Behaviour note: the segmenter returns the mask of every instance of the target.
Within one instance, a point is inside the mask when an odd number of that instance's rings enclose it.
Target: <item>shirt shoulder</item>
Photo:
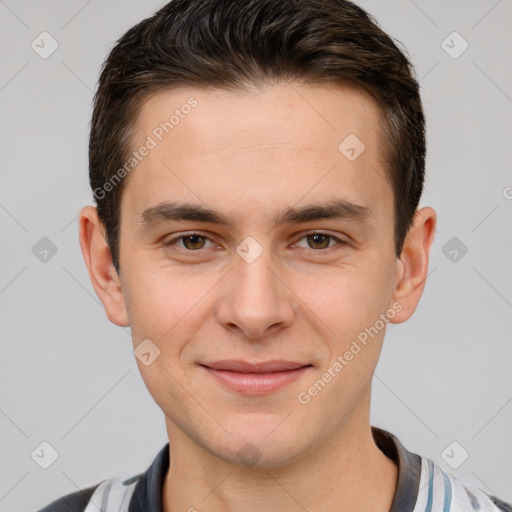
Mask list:
[[[463,481],[445,471],[437,464],[430,459],[411,452],[405,448],[398,438],[389,432],[372,426],[372,432],[376,443],[383,453],[395,462],[398,468],[398,481],[395,495],[390,512],[512,512],[512,505],[492,495],[473,485]]]
[[[414,512],[442,512],[446,511],[455,512],[512,512],[512,505],[503,501],[497,497],[489,494],[469,483],[465,482],[446,472],[438,465],[428,458],[422,457],[422,473],[419,492]]]
[[[161,499],[161,493],[166,472],[169,466],[169,442],[160,451],[146,471],[133,476],[122,473],[79,491],[68,494],[52,502],[37,512],[100,512],[155,512],[159,512],[163,510]]]
[[[100,483],[75,492],[70,493],[52,502],[37,512],[83,512],[90,500],[94,492],[101,483]]]
[[[37,512],[128,512],[129,507],[132,495],[139,480],[141,475],[129,477],[117,475],[117,476],[107,479],[95,485],[76,492],[71,493],[60,498],[46,506],[46,507]]]
[[[483,490],[468,483],[462,481],[450,475],[448,477],[451,481],[453,492],[453,512],[464,512],[468,510],[496,512],[512,512],[512,505],[503,501],[497,497],[483,491]]]

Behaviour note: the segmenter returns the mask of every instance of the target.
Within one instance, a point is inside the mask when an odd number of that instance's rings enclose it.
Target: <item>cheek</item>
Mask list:
[[[164,351],[151,365],[146,366],[137,361],[140,373],[148,391],[154,400],[162,410],[171,415],[178,422],[194,416],[194,408],[197,406],[195,401],[190,399],[190,395],[199,397],[201,390],[196,388],[189,378],[186,372],[182,372],[180,368],[167,358]]]
[[[186,373],[184,365],[192,362],[191,353],[197,356],[197,343],[200,342],[198,334],[209,330],[205,327],[211,323],[213,293],[220,277],[214,273],[188,273],[177,268],[164,267],[148,270],[138,273],[133,272],[126,290],[129,297],[130,309],[129,313],[134,350],[144,340],[149,339],[158,347],[159,353],[158,361],[161,373],[167,370],[183,378]],[[147,379],[151,379],[152,371],[148,372],[146,367],[139,365],[142,373],[148,373]]]
[[[140,272],[132,271],[130,281],[126,287],[130,300],[130,314],[134,328],[145,329],[159,337],[168,332],[191,312],[208,290],[208,279],[206,275],[199,279],[195,276],[168,267],[148,269]]]
[[[386,312],[392,292],[392,279],[389,267],[384,268],[377,254],[374,258],[366,256],[361,261],[331,269],[322,275],[310,276],[306,278],[302,275],[296,275],[291,286],[294,291],[305,306],[304,315],[309,310],[309,316],[316,317],[325,324],[326,331],[337,339],[346,340],[356,335],[362,329],[374,323],[381,313]]]

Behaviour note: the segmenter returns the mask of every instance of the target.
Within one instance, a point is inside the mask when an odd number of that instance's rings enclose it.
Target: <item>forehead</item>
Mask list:
[[[190,200],[241,215],[248,204],[258,205],[261,215],[275,216],[272,206],[277,210],[304,200],[305,204],[316,198],[329,200],[335,196],[372,207],[390,207],[392,195],[387,179],[380,143],[380,110],[372,98],[352,87],[333,85],[308,86],[299,82],[290,82],[244,91],[190,88],[161,91],[144,101],[135,124],[131,150],[136,151],[145,145],[151,148],[129,175],[123,196],[129,196],[130,209],[135,213],[169,200]]]
[[[367,94],[351,85],[324,84],[315,86],[297,82],[290,82],[236,90],[228,90],[213,88],[192,88],[165,90],[152,95],[143,102],[134,125],[134,142],[156,131],[156,138],[160,137],[159,127],[163,129],[162,137],[172,134],[177,146],[185,139],[188,144],[194,144],[197,150],[208,151],[214,143],[215,150],[245,148],[259,144],[310,143],[318,148],[338,150],[338,141],[352,132],[370,144],[377,139],[380,111],[374,100]]]

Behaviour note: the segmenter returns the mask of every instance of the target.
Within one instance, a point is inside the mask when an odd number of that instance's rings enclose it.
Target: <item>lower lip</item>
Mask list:
[[[203,367],[216,379],[227,388],[243,394],[252,395],[262,395],[271,393],[299,379],[305,372],[311,368],[309,365],[292,370],[282,371],[270,373],[245,373],[223,370],[217,370],[207,367]]]

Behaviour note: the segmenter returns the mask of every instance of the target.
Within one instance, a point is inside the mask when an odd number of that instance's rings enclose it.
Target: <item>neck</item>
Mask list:
[[[164,512],[188,511],[209,512],[221,510],[226,512],[243,511],[279,510],[283,512],[302,510],[313,512],[328,510],[352,512],[358,511],[389,512],[396,488],[398,471],[396,465],[379,450],[373,439],[368,420],[365,426],[356,424],[356,428],[345,428],[306,455],[288,465],[269,468],[248,467],[222,459],[202,449],[174,425],[168,425],[170,444],[170,466],[165,478],[162,498]]]

